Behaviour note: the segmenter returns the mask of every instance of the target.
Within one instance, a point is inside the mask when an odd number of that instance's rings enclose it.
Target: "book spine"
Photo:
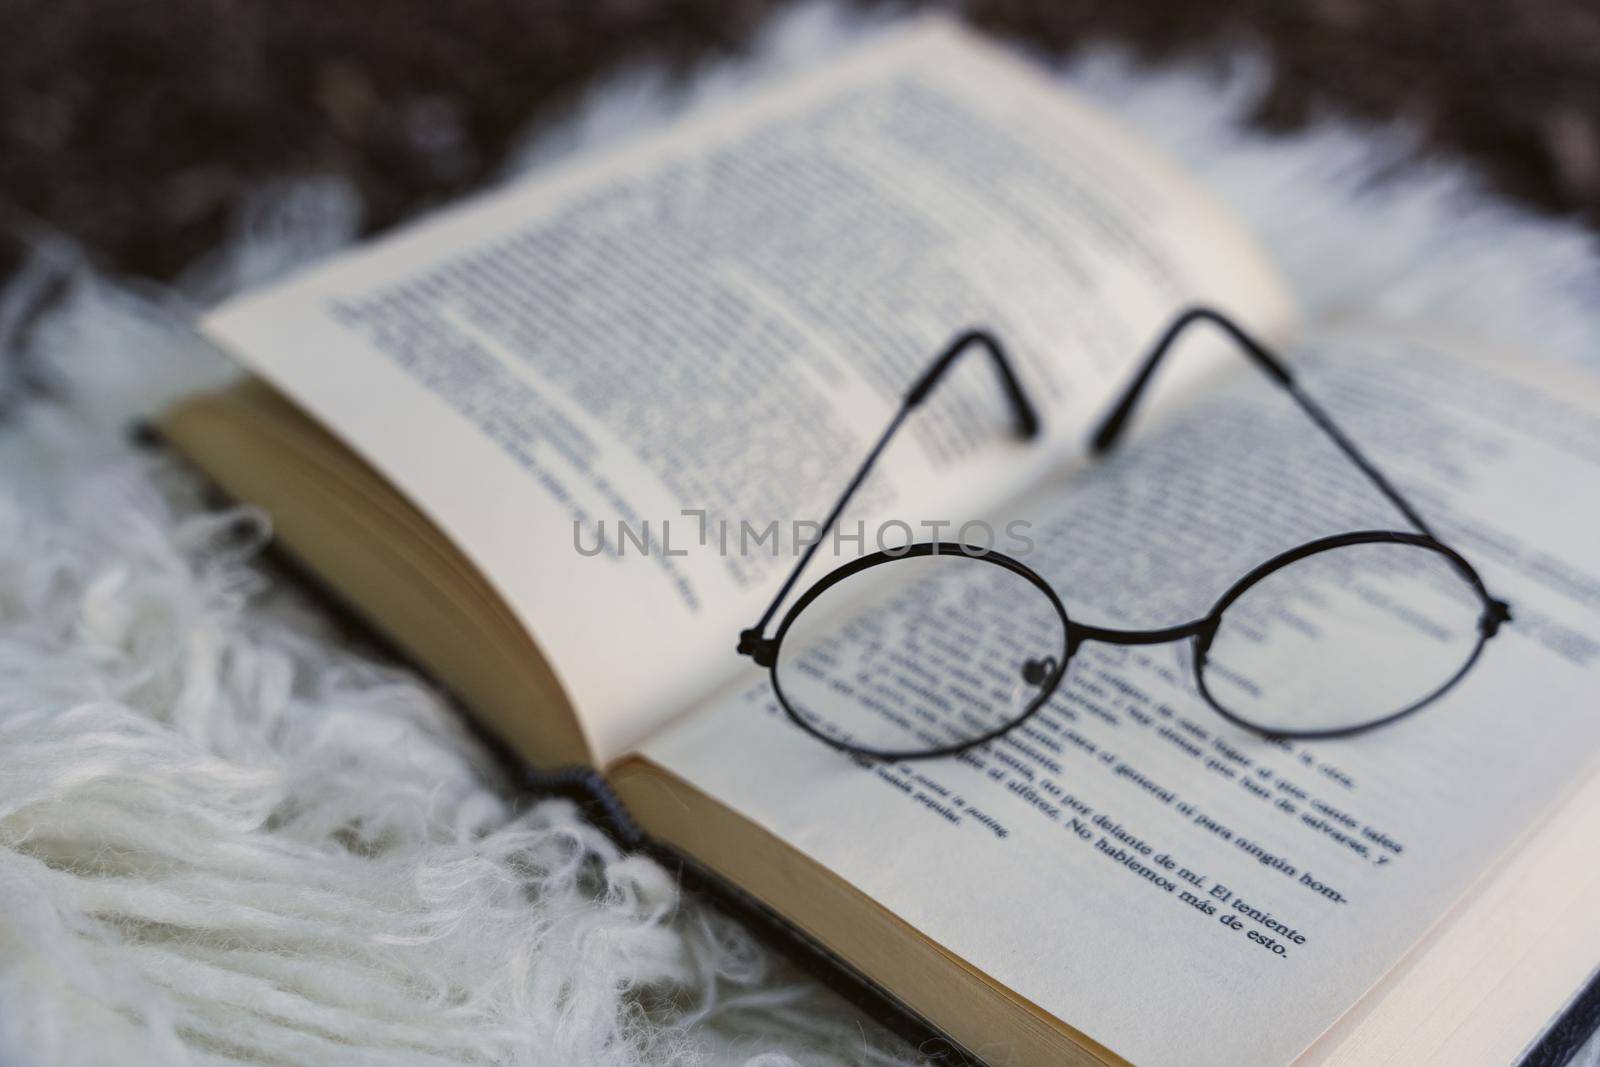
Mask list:
[[[1546,1029],[1525,1052],[1520,1061],[1520,1067],[1563,1067],[1570,1062],[1600,1030],[1600,967],[1592,973],[1588,982],[1567,1004]]]

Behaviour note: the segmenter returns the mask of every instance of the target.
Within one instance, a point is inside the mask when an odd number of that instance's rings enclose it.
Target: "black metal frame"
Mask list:
[[[1175,626],[1143,630],[1119,630],[1074,622],[1050,584],[1022,562],[1000,553],[951,542],[923,542],[871,554],[838,567],[804,592],[784,616],[772,638],[764,637],[767,627],[895,432],[957,359],[976,346],[988,351],[1010,404],[1017,436],[1030,440],[1039,433],[1040,422],[997,338],[985,330],[972,330],[957,336],[919,377],[759,621],[739,634],[738,652],[771,671],[774,691],[786,713],[800,728],[832,747],[864,757],[899,761],[952,755],[990,741],[1024,723],[1055,693],[1077,648],[1090,640],[1122,645],[1151,645],[1192,638],[1194,671],[1201,696],[1225,720],[1264,737],[1313,739],[1352,736],[1389,724],[1426,706],[1456,685],[1478,660],[1485,645],[1512,616],[1507,602],[1491,596],[1475,569],[1462,555],[1439,540],[1414,508],[1374,466],[1322,408],[1299,387],[1286,365],[1225,315],[1208,307],[1193,307],[1178,315],[1161,335],[1122,394],[1090,438],[1091,453],[1100,456],[1116,445],[1159,363],[1178,337],[1190,326],[1202,322],[1218,327],[1269,377],[1279,385],[1405,518],[1414,531],[1362,530],[1319,538],[1271,557],[1232,584],[1204,616]],[[879,750],[843,742],[813,727],[792,707],[782,691],[777,669],[785,635],[806,607],[834,585],[868,568],[908,558],[956,553],[1003,568],[1027,580],[1047,596],[1062,620],[1064,636],[1061,657],[1030,661],[1023,668],[1041,677],[1038,695],[1010,721],[977,737],[939,748],[899,751]],[[1226,709],[1206,688],[1204,665],[1226,608],[1267,575],[1319,553],[1356,544],[1404,544],[1440,554],[1481,599],[1478,641],[1460,670],[1439,688],[1413,704],[1375,720],[1346,727],[1309,730],[1279,730],[1253,723]]]

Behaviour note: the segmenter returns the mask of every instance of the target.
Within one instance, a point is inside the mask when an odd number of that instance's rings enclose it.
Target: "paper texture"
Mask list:
[[[790,562],[790,523],[820,518],[915,376],[955,332],[982,323],[1004,338],[1047,422],[1048,442],[1026,448],[1008,442],[998,392],[977,359],[957,372],[890,454],[863,496],[861,513],[958,521],[1015,493],[1076,444],[1089,410],[1173,309],[1195,299],[1226,305],[1266,330],[1288,320],[1288,300],[1254,246],[1169,165],[1023,67],[935,21],[737,108],[482,198],[219,310],[204,329],[350,444],[426,512],[498,588],[538,642],[574,700],[600,762],[612,759],[740,668],[730,651],[740,628],[753,623]],[[761,537],[775,521],[785,536],[777,553]]]
[[[811,739],[783,717],[762,674],[646,745],[645,755],[816,859],[960,958],[1127,1059],[1145,1066],[1289,1062],[1375,982],[1561,791],[1593,768],[1599,743],[1600,580],[1592,555],[1600,534],[1600,396],[1564,382],[1465,358],[1432,343],[1357,335],[1328,339],[1299,352],[1300,377],[1517,613],[1460,686],[1413,717],[1359,738],[1301,743],[1263,740],[1222,720],[1193,691],[1187,646],[1082,647],[1059,691],[1033,722],[967,757],[894,765],[859,763]],[[1202,615],[1233,580],[1279,550],[1345,529],[1404,528],[1400,517],[1264,376],[1246,375],[1157,430],[1135,435],[1099,468],[1035,496],[1035,551],[1023,560],[1051,581],[1080,622],[1127,627],[1169,626]]]

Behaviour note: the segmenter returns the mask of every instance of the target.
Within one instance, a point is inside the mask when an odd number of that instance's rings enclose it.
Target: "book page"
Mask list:
[[[1021,64],[935,20],[740,106],[493,194],[220,309],[204,329],[341,437],[421,507],[498,588],[548,655],[605,762],[739,669],[731,648],[773,595],[811,523],[823,516],[915,377],[958,330],[985,324],[1005,341],[1046,421],[1046,442],[1025,447],[1008,440],[998,388],[978,357],[961,367],[890,453],[853,516],[897,514],[904,523],[960,520],[1018,490],[1078,443],[1089,408],[1175,308],[1198,298],[1227,305],[1268,331],[1285,325],[1289,304],[1271,269],[1241,232],[1166,162]]]
[[[1347,334],[1302,347],[1294,361],[1302,386],[1324,404],[1515,613],[1456,688],[1415,714],[1363,736],[1309,741],[1266,740],[1219,717],[1196,692],[1190,642],[1139,647],[1084,643],[1048,705],[1011,734],[956,757],[905,763],[862,762],[817,742],[784,717],[762,672],[646,745],[645,756],[817,860],[952,953],[1042,1009],[1139,1065],[1287,1063],[1383,975],[1558,796],[1595,770],[1600,731],[1600,388],[1574,370],[1533,373],[1515,358],[1472,360],[1436,342]],[[1317,537],[1359,529],[1404,529],[1402,519],[1266,377],[1248,371],[1158,427],[1139,429],[1105,462],[1032,498],[1033,551],[1019,558],[1053,584],[1075,621],[1124,628],[1169,627],[1204,615],[1234,581],[1268,557]],[[948,693],[933,662],[953,644],[928,638],[917,667],[864,678],[844,655],[834,684],[891,708],[902,681],[923,695]],[[970,642],[975,608],[947,622]]]

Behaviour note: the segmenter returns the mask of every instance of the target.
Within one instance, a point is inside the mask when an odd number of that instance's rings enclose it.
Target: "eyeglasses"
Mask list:
[[[1394,722],[1432,703],[1462,680],[1510,614],[1463,556],[1439,540],[1417,512],[1296,382],[1284,362],[1217,310],[1193,307],[1173,319],[1091,438],[1092,453],[1113,449],[1163,356],[1187,327],[1202,322],[1216,326],[1281,387],[1404,517],[1412,530],[1363,530],[1319,538],[1268,559],[1233,583],[1203,617],[1158,630],[1119,630],[1072,621],[1052,586],[1018,559],[968,544],[930,541],[873,553],[839,567],[805,590],[768,638],[767,628],[893,436],[961,355],[977,348],[988,353],[1007,398],[1018,437],[1035,438],[1041,424],[999,341],[984,330],[957,335],[914,384],[760,620],[740,634],[737,651],[770,670],[774,694],[795,725],[835,748],[872,759],[905,760],[954,755],[1012,731],[1038,711],[1059,687],[1075,654],[1083,644],[1150,645],[1189,640],[1197,692],[1225,720],[1273,739],[1352,736]]]

